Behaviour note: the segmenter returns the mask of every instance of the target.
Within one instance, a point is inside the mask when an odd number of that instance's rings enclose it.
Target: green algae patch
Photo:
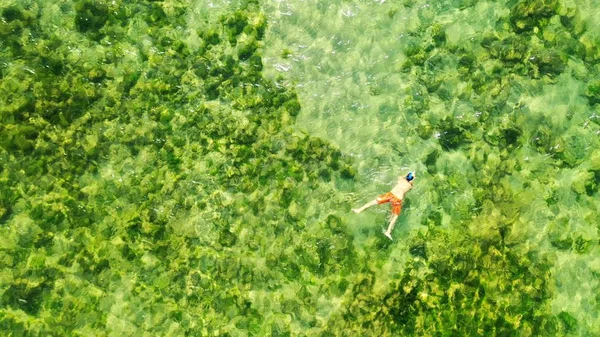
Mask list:
[[[2,59],[0,147],[0,219],[2,272],[0,278],[0,329],[3,335],[238,335],[245,332],[266,336],[275,330],[290,331],[292,314],[307,325],[315,319],[302,310],[307,304],[293,296],[292,288],[325,284],[355,258],[351,239],[338,212],[350,208],[346,200],[335,196],[335,182],[354,178],[349,161],[334,146],[291,128],[300,106],[295,92],[262,76],[261,52],[266,22],[255,1],[240,3],[219,14],[208,17],[193,14],[182,1],[159,2],[48,2],[24,1],[1,9]],[[320,205],[308,205],[309,192],[320,196]],[[288,300],[275,305],[283,295]]]

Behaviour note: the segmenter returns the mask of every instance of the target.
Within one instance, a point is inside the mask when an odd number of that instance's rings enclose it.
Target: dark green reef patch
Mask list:
[[[324,199],[324,206],[308,215],[303,202],[307,190],[326,190],[328,182],[352,179],[355,171],[339,150],[319,139],[292,130],[291,126],[301,107],[295,92],[262,76],[261,48],[267,22],[254,1],[245,1],[217,17],[192,17],[194,11],[186,1],[90,1],[69,2],[22,1],[0,9],[1,56],[0,113],[0,229],[4,238],[0,247],[0,329],[3,335],[23,336],[96,334],[223,335],[245,330],[257,335],[289,331],[289,325],[275,328],[277,319],[265,323],[264,315],[279,310],[261,305],[260,292],[274,299],[288,284],[301,285],[337,275],[356,259],[350,232],[328,206],[347,207],[346,202],[337,197]],[[293,314],[316,299],[307,292],[305,299],[287,300],[276,315]],[[347,287],[345,281],[332,290],[339,294]],[[303,317],[307,324],[314,324],[313,318]]]

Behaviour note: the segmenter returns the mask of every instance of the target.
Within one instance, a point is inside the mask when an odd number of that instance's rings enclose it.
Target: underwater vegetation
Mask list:
[[[600,163],[599,143],[587,144],[581,138],[600,129],[600,120],[590,118],[586,130],[556,130],[562,117],[542,116],[536,126],[534,138],[523,116],[527,109],[516,105],[512,82],[537,90],[558,81],[566,71],[582,68],[576,75],[587,83],[582,98],[597,113],[600,105],[600,85],[597,80],[599,46],[580,19],[577,8],[558,1],[511,2],[510,14],[472,45],[453,44],[442,24],[414,31],[401,71],[421,78],[402,97],[406,113],[419,117],[419,138],[436,138],[439,147],[423,155],[428,174],[441,191],[455,191],[466,177],[440,170],[454,162],[467,162],[481,174],[470,182],[474,189],[455,207],[460,215],[444,226],[446,208],[428,209],[421,224],[429,231],[416,231],[403,240],[410,255],[401,272],[380,278],[393,244],[383,237],[372,238],[367,249],[357,247],[345,214],[350,208],[347,184],[357,177],[355,165],[339,148],[293,127],[301,108],[297,94],[280,80],[263,77],[262,53],[268,23],[258,1],[236,1],[227,12],[207,15],[202,1],[58,1],[22,0],[2,3],[0,15],[0,333],[9,336],[187,336],[500,335],[567,335],[588,328],[567,310],[551,308],[557,286],[552,272],[558,256],[528,246],[524,223],[532,220],[519,214],[526,206],[516,202],[515,194],[544,195],[537,216],[551,224],[547,233],[549,244],[560,252],[587,254],[598,251],[598,209],[568,210],[574,198],[593,206],[597,198]],[[477,103],[480,119],[441,117],[428,113],[433,97],[462,97]],[[527,146],[551,160],[537,168],[547,181],[525,180],[514,154]],[[468,85],[459,91],[445,84],[442,60],[449,61],[463,74]],[[572,182],[564,189],[553,184],[553,177],[569,171]],[[584,121],[580,111],[564,117]],[[597,224],[593,231],[581,224]]]
[[[364,176],[386,171],[373,167],[418,167],[415,189],[408,198],[401,229],[406,231],[385,257],[375,257],[369,266],[380,264],[327,324],[330,335],[371,335],[594,335],[600,333],[597,317],[600,313],[599,246],[597,168],[600,153],[598,103],[593,93],[597,85],[600,30],[595,2],[547,1],[449,1],[433,2],[415,0],[372,4],[359,1],[344,1],[303,10],[300,0],[271,9],[277,20],[272,44],[288,47],[268,55],[295,79],[303,78],[303,87],[297,89],[304,105],[299,120],[313,132],[342,145],[342,151],[356,154],[358,192],[378,183]],[[380,243],[366,244],[365,250],[382,249]],[[345,89],[327,89],[337,83]],[[366,131],[351,130],[354,123]],[[339,93],[340,101],[328,97]]]
[[[0,257],[0,330],[4,336],[142,335],[226,335],[240,330],[263,336],[286,326],[281,317],[300,304],[290,299],[280,308],[279,300],[296,293],[287,290],[288,279],[299,285],[299,280],[336,275],[341,262],[353,257],[351,242],[339,218],[316,209],[304,210],[302,186],[313,187],[333,181],[353,178],[354,170],[338,150],[318,139],[290,129],[300,107],[296,93],[263,77],[260,49],[267,22],[253,1],[240,4],[238,9],[211,20],[194,20],[186,2],[119,1],[115,2],[80,1],[74,2],[20,1],[2,8],[1,152]],[[311,226],[320,229],[318,237],[304,230]],[[333,201],[323,200],[324,208]]]

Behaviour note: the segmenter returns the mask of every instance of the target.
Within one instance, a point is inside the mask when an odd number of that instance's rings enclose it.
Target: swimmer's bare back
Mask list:
[[[406,193],[412,189],[415,176],[413,172],[409,172],[406,176],[400,176],[397,183],[391,191],[384,194],[371,201],[359,208],[353,209],[351,210],[358,214],[368,208],[377,204],[390,203],[392,208],[392,216],[387,229],[384,233],[391,241],[392,239],[391,234],[402,208],[402,202]]]

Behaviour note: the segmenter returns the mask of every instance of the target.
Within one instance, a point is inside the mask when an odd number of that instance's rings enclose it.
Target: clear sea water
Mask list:
[[[0,161],[0,331],[8,336],[64,335],[109,336],[343,336],[369,335],[600,336],[600,24],[600,4],[597,0],[495,1],[366,1],[122,1],[17,1],[2,1]],[[391,242],[382,235],[389,218],[389,206],[374,207],[357,216],[350,211],[392,188],[398,176],[415,171],[414,188],[407,196]],[[255,60],[240,52],[247,42],[258,44],[263,70],[248,70]],[[295,92],[300,109],[277,103],[270,95],[279,89],[288,103]],[[241,7],[246,21],[230,40]]]
[[[473,182],[484,179],[487,172],[475,167],[468,158],[484,152],[486,131],[481,132],[470,145],[446,152],[438,159],[434,176],[429,175],[425,164],[428,155],[441,147],[436,140],[444,137],[444,131],[434,128],[432,137],[424,139],[417,134],[423,120],[434,122],[447,118],[476,123],[485,113],[471,92],[477,86],[467,81],[468,75],[457,70],[458,57],[448,57],[446,53],[464,49],[479,55],[483,40],[506,29],[499,21],[510,16],[514,1],[273,1],[266,6],[270,24],[265,53],[268,74],[295,88],[301,99],[302,109],[297,122],[298,127],[338,145],[343,152],[353,157],[359,173],[352,189],[354,204],[358,205],[392,186],[397,175],[415,169],[418,178],[409,196],[410,202],[394,233],[396,241],[379,273],[384,279],[390,272],[403,270],[402,261],[410,255],[407,250],[409,233],[429,230],[422,222],[431,209],[442,210],[442,226],[452,227],[466,217],[468,225],[460,229],[475,233],[489,230],[500,225],[494,217],[508,212],[511,225],[511,240],[551,258],[552,297],[549,310],[555,314],[569,312],[580,324],[574,335],[593,335],[599,333],[600,302],[597,295],[600,284],[599,217],[600,203],[596,191],[584,198],[577,190],[582,178],[598,181],[599,175],[589,176],[590,168],[597,169],[600,152],[599,106],[586,99],[586,89],[599,69],[597,60],[581,60],[576,54],[567,55],[566,69],[552,79],[541,77],[532,81],[514,74],[508,75],[506,101],[508,114],[495,116],[499,126],[511,120],[522,127],[522,146],[506,150],[500,145],[492,146],[491,153],[509,152],[503,160],[488,156],[486,165],[497,166],[504,160],[517,162],[502,183],[507,186],[508,201],[492,197],[489,214],[483,217],[475,216]],[[421,69],[402,70],[407,58],[407,45],[420,42],[434,25],[442,25],[446,41],[431,52]],[[597,40],[600,35],[600,4],[596,1],[559,1],[562,15],[575,10],[587,29],[579,41]],[[556,162],[557,152],[539,150],[540,127],[562,136],[543,146],[573,152],[578,164],[560,167]],[[386,224],[387,208],[368,215],[349,218],[349,226],[359,228],[365,225],[374,229],[369,235],[376,235]],[[407,95],[426,95],[429,104],[420,115],[408,111]],[[555,236],[590,242],[584,252],[551,243]],[[446,91],[429,93],[422,87],[434,78]],[[559,27],[560,17],[552,17],[548,25]],[[560,29],[549,28],[554,33],[538,34],[543,38],[555,33]],[[566,41],[553,41],[558,47]],[[540,43],[534,37],[529,44]]]

